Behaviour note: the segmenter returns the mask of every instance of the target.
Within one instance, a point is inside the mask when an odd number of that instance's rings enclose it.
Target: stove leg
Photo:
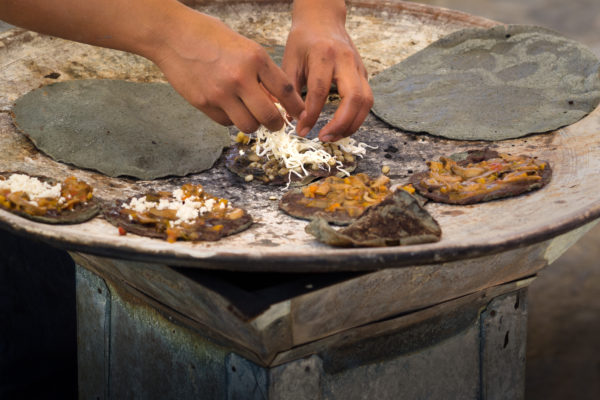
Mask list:
[[[77,265],[77,285],[79,392],[81,399],[222,399],[226,400],[319,399],[451,399],[513,400],[523,399],[527,313],[527,288],[520,285],[491,299],[483,295],[473,295],[474,302],[458,301],[459,305],[448,307],[449,312],[426,318],[418,317],[420,311],[363,327],[361,333],[355,335],[353,330],[325,339],[322,344],[307,343],[314,351],[310,356],[271,366],[261,366],[239,355],[232,349],[216,343],[199,332],[156,310],[140,297],[136,297],[121,288],[118,283],[107,281]],[[416,323],[396,325],[396,321],[408,317]]]

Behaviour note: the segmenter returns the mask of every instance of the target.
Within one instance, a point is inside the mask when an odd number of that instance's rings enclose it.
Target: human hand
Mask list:
[[[373,104],[373,95],[368,83],[366,70],[356,49],[344,27],[346,11],[344,2],[340,0],[330,0],[324,3],[312,0],[295,0],[292,27],[287,40],[282,66],[287,75],[293,79],[296,90],[300,93],[303,87],[307,86],[305,105],[305,111],[300,117],[296,130],[300,136],[306,136],[316,122],[327,99],[332,81],[336,83],[341,102],[332,119],[319,133],[319,138],[323,141],[335,141],[348,136],[355,132],[363,122]]]
[[[261,124],[271,130],[278,130],[284,125],[283,118],[273,102],[273,98],[280,102],[290,115],[297,118],[304,109],[304,104],[289,78],[270,58],[265,50],[258,44],[238,34],[216,19],[192,10],[185,8],[176,20],[177,24],[165,32],[167,36],[154,54],[150,57],[161,69],[170,83],[185,99],[219,123],[225,125],[235,124],[241,131],[248,133],[254,132]]]

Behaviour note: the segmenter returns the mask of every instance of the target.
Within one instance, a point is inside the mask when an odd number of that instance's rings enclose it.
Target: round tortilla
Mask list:
[[[548,184],[552,177],[552,169],[548,161],[543,161],[547,164],[542,172],[540,181],[534,182],[513,182],[491,192],[481,193],[473,193],[459,200],[452,199],[449,193],[443,193],[439,190],[430,190],[422,182],[429,177],[429,171],[422,171],[411,176],[410,182],[421,195],[433,201],[448,204],[466,205],[479,203],[516,196],[532,191],[540,189]],[[456,161],[459,166],[466,166],[471,163],[477,163],[486,160],[499,157],[499,155],[496,151],[486,149],[482,150],[469,150],[466,152],[453,154],[449,157]]]
[[[210,168],[230,141],[228,129],[219,125],[185,101],[170,85],[162,83],[142,83],[113,80],[78,80],[55,83],[32,91],[17,100],[13,108],[14,123],[42,151],[55,160],[98,171],[110,176],[127,176],[148,180],[172,175],[181,176],[202,171]]]
[[[202,223],[197,223],[195,227],[195,232],[199,238],[192,241],[216,241],[224,237],[235,234],[247,229],[253,224],[253,220],[246,210],[243,210],[244,214],[239,219],[233,220],[222,218],[197,218]],[[119,200],[111,203],[105,204],[102,209],[102,213],[104,217],[108,222],[117,227],[123,228],[126,232],[153,238],[167,239],[168,236],[165,230],[162,230],[151,224],[144,224],[134,220],[130,220],[126,215],[120,212],[123,206],[129,203],[132,198],[125,200]],[[222,229],[218,230],[211,229],[217,225],[223,225]],[[179,239],[182,240],[190,240],[188,239]]]
[[[95,217],[100,212],[100,207],[95,197],[85,203],[76,204],[72,210],[64,210],[60,212],[52,210],[43,215],[33,215],[21,210],[16,210],[5,207],[0,204],[0,208],[17,215],[35,221],[50,224],[65,224],[63,225],[82,223]],[[54,178],[38,175],[33,175],[18,171],[8,172],[2,171],[0,174],[8,179],[12,174],[23,174],[40,180],[40,181],[49,183],[51,185],[61,182]]]
[[[318,217],[329,223],[336,225],[347,225],[358,219],[349,215],[345,209],[339,209],[332,212],[327,212],[320,208],[307,206],[307,205],[300,203],[305,197],[301,189],[297,188],[288,191],[282,196],[279,202],[279,209],[283,211],[290,216],[301,219],[310,220],[314,219]]]
[[[262,168],[252,168],[248,165],[252,162],[247,158],[247,154],[251,151],[252,142],[246,145],[238,143],[231,146],[225,153],[225,164],[228,169],[243,179],[248,175],[252,175],[256,180],[268,185],[286,185],[289,181],[291,186],[304,186],[319,178],[333,176],[344,177],[346,173],[334,167],[329,169],[323,168],[316,169],[307,168],[309,175],[301,177],[294,174],[278,175],[272,180],[268,180]],[[358,157],[355,157],[354,161],[351,162],[343,160],[342,167],[346,172],[350,173],[354,171],[358,164]],[[241,149],[245,155],[239,155]]]
[[[599,61],[594,54],[583,45],[544,28],[530,26],[504,25],[488,29],[466,29],[451,34],[433,43],[421,51],[378,74],[370,81],[375,99],[373,112],[389,124],[407,131],[428,133],[452,139],[469,140],[500,140],[519,137],[533,133],[547,132],[574,123],[592,111],[600,101]]]

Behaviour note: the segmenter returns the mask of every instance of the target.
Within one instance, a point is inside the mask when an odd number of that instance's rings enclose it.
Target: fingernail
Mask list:
[[[300,136],[304,137],[310,132],[310,128],[308,127],[306,127],[302,129],[300,133]]]
[[[307,115],[306,110],[303,110],[299,116],[298,120],[303,120],[306,116]]]
[[[321,138],[321,141],[326,142],[331,142],[335,140],[334,136],[330,135],[326,135]]]

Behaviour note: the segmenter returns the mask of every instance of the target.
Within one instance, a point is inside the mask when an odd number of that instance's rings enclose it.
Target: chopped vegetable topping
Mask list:
[[[452,159],[445,157],[440,157],[439,161],[431,161],[427,163],[429,170],[425,177],[419,184],[429,191],[438,191],[448,196],[451,201],[459,201],[467,197],[495,192],[515,183],[530,183],[542,181],[542,171],[546,168],[546,163],[530,157],[520,156],[498,153],[497,157],[470,164],[460,165]]]
[[[201,185],[187,184],[172,192],[161,192],[133,198],[121,208],[120,213],[128,216],[129,220],[156,227],[158,231],[166,233],[168,242],[173,242],[180,238],[187,240],[198,240],[197,227],[203,225],[214,231],[220,231],[224,228],[223,221],[230,220],[237,220],[245,214],[242,209],[232,207],[228,200],[206,193]]]
[[[64,211],[73,211],[78,204],[85,204],[93,198],[93,190],[91,186],[84,182],[78,180],[74,177],[68,177],[63,182],[52,185],[35,177],[30,176],[23,174],[14,173],[7,178],[0,175],[0,205],[5,208],[10,210],[21,211],[31,215],[41,216],[50,213],[60,213]]]
[[[340,178],[333,176],[328,177],[319,182],[301,188],[304,197],[299,201],[306,206],[319,208],[327,212],[335,212],[339,210],[345,211],[352,217],[357,217],[363,213],[365,209],[382,201],[390,192],[389,186],[390,180],[386,176],[382,175],[375,179],[370,179],[364,172],[356,175]]]

